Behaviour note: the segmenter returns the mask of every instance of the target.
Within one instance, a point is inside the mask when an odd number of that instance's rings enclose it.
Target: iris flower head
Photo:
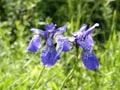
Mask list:
[[[46,30],[45,31],[40,29],[33,28],[30,30],[36,34],[32,37],[32,38],[28,46],[28,50],[31,52],[37,52],[39,49],[41,45],[40,42],[40,38],[39,34],[40,35],[44,38],[45,44],[45,46],[44,46],[40,55],[41,60],[43,64],[43,65],[52,66],[60,59],[60,53],[62,52],[66,52],[70,50],[72,48],[68,41],[69,40],[65,38],[62,34],[62,33],[66,32],[66,26],[58,27],[60,28],[55,29],[56,25],[57,24],[52,24],[48,25],[47,23],[46,28]],[[57,48],[54,44],[56,43],[57,44]],[[55,41],[56,39],[56,42],[53,42]],[[54,39],[55,37],[55,40]]]
[[[80,29],[76,32],[72,33],[73,37],[72,36],[71,41],[73,41],[76,45],[80,46],[83,50],[81,55],[82,59],[82,61],[84,65],[87,69],[92,70],[97,69],[99,67],[99,63],[97,58],[93,51],[92,52],[92,48],[94,44],[94,43],[93,39],[91,35],[93,32],[95,27],[99,26],[99,24],[97,23],[95,24],[91,27],[92,28],[87,29],[87,25],[85,24],[82,25]]]

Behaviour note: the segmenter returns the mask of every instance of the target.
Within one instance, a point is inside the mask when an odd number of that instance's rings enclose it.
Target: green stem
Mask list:
[[[76,60],[72,70],[70,72],[65,79],[62,84],[62,85],[59,90],[62,90],[66,82],[72,74],[73,74],[77,64],[78,58],[78,46],[76,44]]]
[[[62,84],[62,85],[59,90],[62,90],[64,86],[65,83],[73,73],[74,71],[74,67],[65,79]]]
[[[43,66],[41,71],[40,72],[39,76],[35,83],[34,83],[30,89],[31,90],[33,90],[36,86],[40,80],[42,74],[45,68],[45,66]]]

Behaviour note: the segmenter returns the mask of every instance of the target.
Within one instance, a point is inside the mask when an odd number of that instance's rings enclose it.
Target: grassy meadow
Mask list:
[[[98,0],[100,1],[94,0],[1,0],[0,3],[0,90],[120,90],[120,24],[120,0]],[[34,53],[28,52],[27,47],[33,35],[33,33],[29,30],[34,27],[36,28],[45,29],[45,23],[56,23],[58,28],[63,25],[67,25],[67,31],[63,34],[66,36],[71,36],[71,33],[78,30],[83,23],[88,24],[90,28],[94,23],[99,23],[101,26],[97,27],[92,35],[95,43],[93,49],[96,54],[99,61],[100,65],[98,69],[93,71],[86,69],[82,63],[81,58],[81,53],[82,49],[80,47],[78,51],[79,55],[76,59],[76,50],[74,46],[71,51],[61,54],[61,59],[52,67],[47,66],[43,66],[40,60],[40,54],[43,47],[43,42],[41,38],[42,46],[38,52]]]

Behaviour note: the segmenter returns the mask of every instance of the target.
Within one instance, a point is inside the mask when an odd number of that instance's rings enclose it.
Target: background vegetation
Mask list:
[[[58,27],[63,25],[67,25],[67,32],[64,34],[70,36],[72,31],[77,31],[84,22],[90,26],[97,22],[101,25],[95,31],[93,37],[95,41],[95,45],[93,48],[99,60],[100,64],[99,70],[91,71],[87,70],[82,64],[79,54],[79,60],[76,60],[75,47],[70,52],[66,53],[67,54],[62,53],[61,58],[54,67],[46,67],[42,74],[40,78],[41,78],[39,82],[33,90],[58,90],[63,84],[63,90],[119,90],[120,88],[119,83],[120,85],[120,26],[120,0],[0,0],[0,90],[30,90],[31,87],[35,82],[39,76],[39,74],[43,67],[41,63],[39,58],[41,50],[37,53],[31,53],[27,51],[28,42],[29,42],[33,34],[30,32],[30,28],[35,27],[44,29],[46,23],[56,23]],[[69,72],[73,72],[68,78]],[[74,65],[76,65],[74,71],[73,70]],[[79,49],[79,53],[82,51]]]

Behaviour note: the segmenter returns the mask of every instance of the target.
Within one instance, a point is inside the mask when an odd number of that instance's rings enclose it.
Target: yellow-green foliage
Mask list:
[[[46,67],[42,73],[39,81],[34,88],[37,90],[58,90],[62,87],[63,90],[119,90],[120,88],[119,83],[120,85],[120,26],[120,0],[1,0],[0,3],[0,90],[30,90],[31,86],[35,83],[38,78],[43,66],[40,61],[40,54],[42,47],[41,47],[39,52],[35,53],[31,53],[27,51],[28,43],[32,36],[32,34],[29,29],[33,27],[40,28],[44,28],[45,23],[56,23],[58,26],[67,25],[67,32],[64,34],[70,36],[72,31],[77,31],[83,23],[89,24],[91,26],[96,22],[101,25],[95,30],[95,34],[92,35],[95,41],[95,45],[93,49],[97,55],[98,59],[99,59],[100,65],[99,69],[92,71],[87,70],[82,64],[80,54],[77,61],[76,58],[76,51],[74,47],[71,51],[61,55],[62,58],[58,61],[54,67]],[[82,51],[79,49],[79,53]]]

